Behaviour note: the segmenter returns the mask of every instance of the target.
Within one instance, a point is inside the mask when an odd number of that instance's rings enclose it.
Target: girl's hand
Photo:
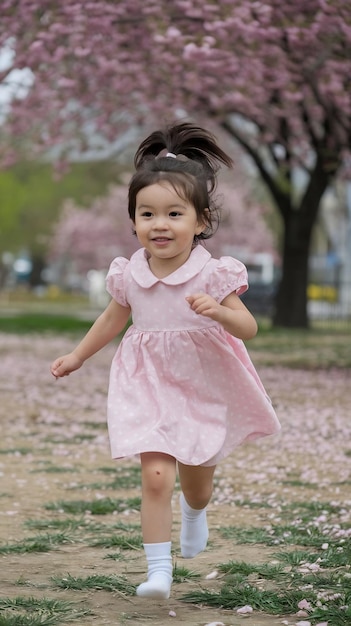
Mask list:
[[[60,357],[53,362],[51,366],[51,372],[55,378],[67,376],[72,372],[80,368],[85,361],[109,343],[124,327],[127,322],[130,312],[130,308],[122,306],[112,299],[104,311],[99,316],[77,347],[70,353]]]
[[[76,356],[74,352],[65,355],[60,357],[53,362],[50,369],[52,374],[55,378],[61,378],[59,377],[68,376],[72,372],[78,369],[82,366],[83,362]]]
[[[191,295],[186,298],[191,308],[196,313],[208,317],[222,325],[224,329],[232,335],[240,339],[245,340],[253,338],[257,332],[257,324],[255,319],[234,291],[226,297],[219,304],[214,298],[207,294],[203,293],[199,293]]]
[[[203,293],[197,293],[186,298],[192,310],[196,313],[210,318],[216,321],[221,321],[223,307],[212,297],[210,295]]]

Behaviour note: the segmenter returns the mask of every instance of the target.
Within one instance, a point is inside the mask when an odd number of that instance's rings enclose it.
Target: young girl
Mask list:
[[[206,507],[211,497],[216,464],[242,442],[278,432],[279,422],[242,342],[255,336],[257,329],[256,321],[238,297],[248,288],[246,267],[232,257],[213,258],[200,242],[213,234],[216,211],[211,198],[216,185],[216,172],[220,163],[231,166],[232,160],[220,148],[211,134],[189,123],[181,123],[152,134],[142,142],[135,156],[136,171],[129,186],[129,214],[141,247],[129,260],[120,257],[113,260],[107,276],[107,289],[113,298],[74,351],[55,360],[50,369],[55,378],[68,375],[109,342],[124,328],[131,313],[133,322],[118,348],[111,367],[108,401],[108,423],[112,454],[115,459],[140,455],[142,475],[142,497],[141,520],[144,546],[148,567],[147,580],[137,588],[137,596],[166,599],[170,594],[172,578],[171,538],[172,515],[171,502],[178,469],[181,490],[180,501],[182,516],[180,543],[183,558],[192,558],[206,547],[208,536]]]

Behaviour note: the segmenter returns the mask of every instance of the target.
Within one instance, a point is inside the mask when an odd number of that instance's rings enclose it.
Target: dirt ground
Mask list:
[[[272,562],[274,550],[263,545],[239,544],[224,538],[219,530],[231,526],[267,526],[278,519],[281,503],[307,501],[344,502],[346,520],[350,513],[350,428],[349,372],[344,370],[312,371],[260,367],[259,356],[250,352],[283,424],[281,434],[240,448],[218,467],[214,496],[208,512],[210,542],[205,552],[190,560],[181,559],[178,541],[180,522],[177,492],[174,497],[173,561],[201,575],[196,579],[174,584],[170,600],[165,602],[147,600],[114,592],[61,590],[53,585],[51,577],[68,575],[85,577],[96,574],[125,576],[132,585],[144,581],[146,567],[142,550],[129,550],[121,561],[104,558],[110,550],[92,546],[85,540],[64,543],[47,552],[12,553],[0,555],[0,598],[23,596],[47,597],[74,602],[79,609],[89,609],[92,613],[69,623],[73,626],[136,624],[185,624],[189,626],[222,623],[226,626],[260,626],[295,625],[298,621],[296,615],[274,617],[255,612],[247,616],[231,611],[184,603],[180,597],[198,589],[219,589],[222,574],[212,579],[205,578],[220,565],[234,559],[251,563]],[[55,382],[50,376],[49,365],[52,359],[74,346],[70,339],[57,337],[0,335],[0,545],[17,543],[39,532],[28,526],[28,520],[41,521],[66,518],[66,513],[45,508],[48,504],[71,500],[138,497],[141,490],[136,486],[111,490],[108,485],[113,475],[114,462],[110,460],[105,420],[105,401],[109,367],[114,347],[107,348],[88,362],[83,369],[66,379]],[[122,513],[99,516],[86,513],[85,519],[107,524],[117,523],[139,524],[139,512],[128,508]],[[116,466],[135,467],[134,462],[126,461]]]

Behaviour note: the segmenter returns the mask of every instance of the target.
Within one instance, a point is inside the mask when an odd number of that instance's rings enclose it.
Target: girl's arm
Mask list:
[[[208,294],[198,293],[190,296],[186,298],[194,312],[208,317],[220,323],[228,333],[240,339],[245,340],[253,338],[257,332],[257,323],[255,319],[240,299],[235,292],[231,292],[220,304]]]
[[[130,308],[122,306],[112,299],[104,312],[99,316],[93,325],[79,344],[72,352],[56,359],[51,366],[51,372],[56,378],[66,376],[72,372],[80,368],[84,362],[86,360],[97,352],[111,341],[125,326],[128,320],[130,313]]]

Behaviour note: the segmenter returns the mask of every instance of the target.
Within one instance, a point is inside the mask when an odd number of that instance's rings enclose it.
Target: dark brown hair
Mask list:
[[[231,168],[233,164],[232,160],[217,144],[215,137],[209,132],[188,122],[182,122],[154,132],[141,143],[136,153],[134,161],[136,171],[129,185],[129,192],[128,209],[130,218],[135,221],[136,198],[139,191],[145,187],[163,181],[171,184],[180,197],[190,202],[194,206],[199,221],[206,225],[206,229],[195,239],[207,239],[213,235],[219,218],[218,210],[212,198],[216,185],[216,175],[221,163]],[[167,156],[170,152],[172,156]]]

